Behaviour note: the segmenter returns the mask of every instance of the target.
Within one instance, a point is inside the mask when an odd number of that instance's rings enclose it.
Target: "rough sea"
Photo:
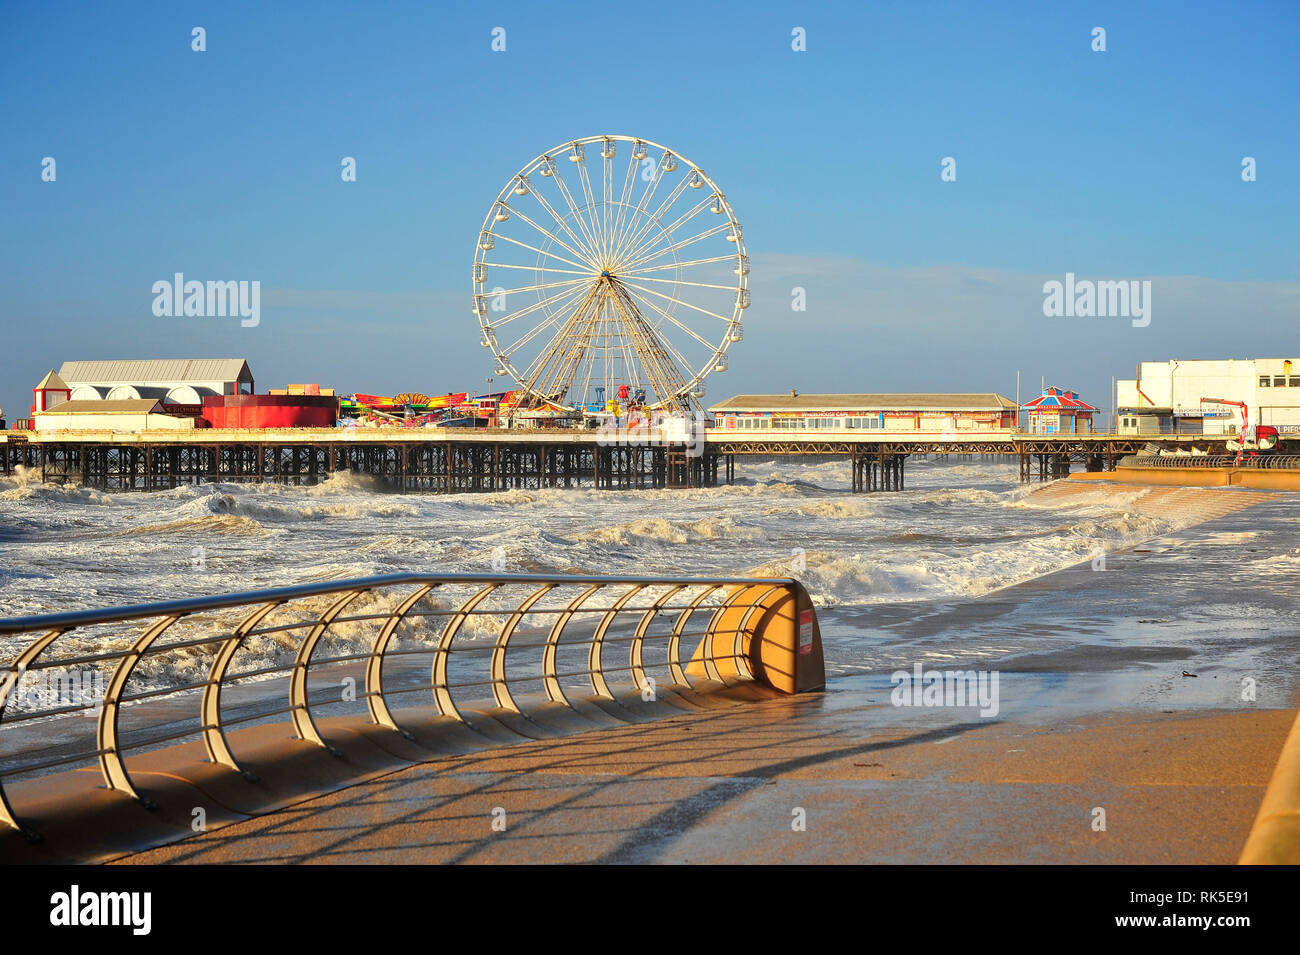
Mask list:
[[[1118,642],[1147,648],[1215,638],[1262,619],[1258,653],[1277,657],[1276,639],[1295,641],[1295,600],[1266,610],[1237,607],[1242,589],[1262,585],[1262,594],[1300,593],[1300,513],[1289,498],[1243,511],[1233,518],[1250,539],[1250,549],[1231,538],[1182,541],[1178,554],[1204,557],[1193,574],[1159,576],[1159,586],[1140,583],[1123,633],[1105,605],[1121,599],[1095,587],[1067,612],[1046,601],[1016,625],[959,625],[1000,590],[1174,535],[1195,522],[1176,513],[1152,516],[1134,508],[1147,489],[1087,485],[1071,496],[1038,495],[1018,482],[1016,463],[912,458],[907,463],[907,491],[850,495],[848,463],[815,459],[741,460],[736,485],[709,489],[628,491],[555,489],[455,495],[399,494],[378,490],[365,478],[341,475],[317,486],[207,484],[144,494],[45,485],[27,475],[0,481],[0,616],[11,617],[400,572],[471,573],[506,572],[799,577],[813,596],[826,645],[828,676],[874,673],[917,660],[972,664]],[[1185,623],[1207,613],[1215,616],[1214,633],[1189,630]],[[268,642],[261,665],[279,662],[290,650]],[[1104,575],[1112,590],[1125,578]]]

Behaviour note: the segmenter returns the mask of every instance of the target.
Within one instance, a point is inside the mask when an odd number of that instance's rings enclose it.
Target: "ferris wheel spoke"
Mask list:
[[[516,209],[512,209],[517,217],[535,229],[540,233],[563,248],[576,258],[582,258],[586,257],[584,253],[572,247],[557,235],[544,228],[529,217],[523,212]]]
[[[565,323],[557,320],[539,327],[534,331],[534,335],[554,325],[555,329],[550,339],[545,342],[543,347],[533,358],[528,365],[522,372],[522,378],[535,384],[538,367],[548,361],[554,354],[554,345],[556,341],[564,332]]]
[[[588,277],[564,280],[513,288],[494,288],[490,291],[482,293],[485,297],[494,297],[500,295],[507,295],[524,292],[536,291],[574,285],[590,285],[592,280]]]
[[[656,387],[657,391],[666,397],[676,396],[684,392],[688,386],[687,379],[680,373],[679,368],[690,368],[685,360],[671,343],[659,336],[647,325],[645,329],[644,340],[650,343],[647,349],[655,358],[650,364],[655,370],[656,377],[659,383]]]
[[[672,357],[677,364],[676,367],[691,371],[691,365],[670,340],[663,336],[656,336],[656,339]],[[680,374],[676,374],[674,392],[679,392],[685,389],[688,381]]]
[[[549,360],[557,355],[556,344],[559,339],[571,331],[572,326],[580,321],[579,315],[584,312],[591,299],[590,294],[582,299],[582,304],[567,318],[561,321],[558,315],[538,326],[523,339],[511,346],[516,350],[538,335],[553,324],[557,326],[550,339],[546,341],[524,371],[522,376],[526,379],[533,378],[538,368],[545,365]]]
[[[637,162],[631,152],[622,190],[620,195],[619,204],[611,232],[613,246],[617,249],[631,205],[630,204],[632,195],[635,189]]]
[[[582,252],[578,257],[586,260],[588,268],[595,270],[596,260],[585,240],[574,232],[564,217],[559,214],[542,193],[542,192],[534,187],[530,190],[532,197],[548,212],[558,225],[571,238],[573,242]]]
[[[704,347],[712,351],[717,349],[717,345],[709,341],[690,328],[653,302],[629,290],[629,294],[636,300],[641,302],[651,309],[658,313]]]
[[[634,233],[624,238],[621,248],[626,250],[642,243],[651,232],[655,226],[660,226],[659,231],[661,235],[672,232],[672,227],[664,229],[660,221],[663,216],[682,196],[693,180],[693,176],[684,175],[666,199],[662,200],[653,213],[646,213],[646,219]]]
[[[627,231],[639,233],[645,226],[636,220],[646,215],[646,205],[653,197],[657,190],[659,184],[666,174],[663,169],[665,153],[660,158],[655,168],[655,173],[651,180],[642,191],[641,197],[636,206],[627,224]],[[629,237],[626,233],[616,237],[617,248],[622,249],[627,243]]]
[[[603,195],[602,210],[603,233],[607,241],[612,232],[613,218],[616,212],[613,191],[614,187],[613,176],[614,157],[603,158],[602,173],[602,191]]]
[[[625,228],[625,221],[628,217],[629,201],[632,197],[632,189],[636,184],[636,179],[629,174],[628,181],[624,183],[623,193],[619,197],[619,208],[614,218],[614,225],[611,230],[612,237],[610,242],[616,249],[619,244],[619,236]],[[635,168],[632,166],[629,171]]]
[[[629,389],[634,392],[642,388],[640,368],[635,359],[635,349],[634,344],[626,335],[621,338],[624,366],[628,379]]]
[[[589,229],[587,220],[575,202],[566,182],[558,170],[552,178],[557,188],[569,208],[575,224],[585,237],[585,245],[591,252],[590,258],[593,269],[599,262],[599,244]]]
[[[654,282],[679,286],[684,286],[724,290],[735,293],[736,289],[736,285],[723,285],[691,281],[683,279],[674,279],[654,278],[646,276],[639,276],[639,281],[648,282]],[[627,273],[621,273],[622,276]]]
[[[584,343],[589,343],[599,303],[588,297],[561,327],[546,348],[530,366],[524,377],[529,387],[535,391],[541,386],[543,393],[567,396],[577,374],[585,352]]]
[[[538,337],[547,329],[553,326],[557,326],[552,339],[559,334],[563,324],[557,315],[536,326],[518,340],[502,349],[502,353],[508,358],[513,359],[515,353],[526,346],[534,339]],[[547,341],[539,354],[544,354],[552,341]]]
[[[735,260],[737,256],[736,252],[725,255],[721,255],[685,261],[680,261],[638,269],[619,269],[618,276],[638,275],[648,272],[660,271],[668,269],[676,269]],[[734,290],[736,286],[727,286]]]
[[[679,228],[709,207],[709,201],[707,197],[680,215],[671,225],[660,227],[660,236],[670,236]],[[657,237],[651,237],[641,241],[639,245],[626,254],[625,258],[634,258],[638,256],[644,251],[654,247]]]
[[[550,177],[569,211],[569,215],[561,216],[547,201],[540,190],[535,190],[534,195],[566,229],[575,240],[587,253],[586,257],[591,268],[595,269],[598,259],[593,239],[586,227],[586,222],[579,212],[577,207],[558,167],[555,166],[554,174]],[[580,240],[573,231],[574,226],[581,234]],[[572,227],[567,223],[572,219]]]
[[[589,281],[592,277],[592,272],[588,270],[559,269],[547,266],[539,266],[535,264],[527,265],[485,261],[481,263],[491,272],[497,269],[511,269],[535,272],[552,272],[559,274],[585,276]]]
[[[621,263],[621,270],[625,275],[628,269],[645,265],[667,255],[675,255],[679,252],[719,234],[726,232],[730,227],[730,223],[725,223],[687,238],[677,240],[671,244],[646,251],[637,259]]]
[[[596,237],[596,249],[602,260],[608,257],[608,251],[605,245],[605,238],[596,215],[597,205],[591,185],[587,164],[585,158],[577,163],[580,181],[586,202],[586,209],[593,233]]]
[[[537,247],[508,236],[494,233],[496,237],[517,246],[527,249],[545,257],[552,258],[573,266],[582,269],[584,264],[570,260],[553,252],[546,251]]]
[[[620,289],[621,294],[616,296],[615,302],[623,322],[629,333],[635,340],[636,347],[653,388],[658,395],[674,395],[685,387],[685,382],[670,361],[663,341],[645,321],[624,289]]]
[[[624,227],[624,221],[630,206],[631,197],[635,187],[637,162],[630,154],[617,209],[611,229],[612,243],[617,246],[618,238]]]
[[[730,323],[732,318],[700,307],[680,299],[676,299],[652,289],[648,289],[623,279],[622,284],[630,288],[634,288],[667,301],[674,302],[692,310]]]
[[[581,291],[583,287],[579,286],[572,289],[567,289],[542,298],[526,307],[508,315],[497,321],[484,323],[487,328],[493,331],[531,313],[548,308],[552,305],[556,305],[565,298]]]
[[[538,336],[547,329],[556,324],[558,317],[554,317],[536,326],[517,341],[506,347],[501,349],[502,356],[513,361],[514,353]]]
[[[672,227],[664,228],[660,220],[667,210],[675,204],[688,187],[690,179],[684,176],[667,198],[663,200],[653,213],[646,214],[645,220],[633,234],[625,238],[620,247],[621,259],[631,258],[634,250],[638,250],[649,241],[652,246],[657,239],[671,235]],[[654,235],[657,226],[659,235]]]
[[[585,373],[580,394],[585,397],[593,393],[591,382],[596,366],[594,355],[586,364]],[[599,321],[599,315],[597,311],[593,316],[590,322],[585,327],[588,331],[589,339]],[[575,362],[572,369],[574,378],[577,374],[580,366]]]
[[[645,264],[668,254],[673,254],[690,246],[726,231],[730,226],[729,222],[712,228],[689,238],[676,241],[670,245],[646,252],[639,258],[621,263],[622,267],[627,268]]]
[[[677,362],[679,367],[693,374],[692,369],[692,364],[675,345],[671,339],[665,336],[658,336],[658,340],[667,351],[671,353],[673,360]],[[706,342],[705,345],[708,349],[710,354],[709,363],[713,361],[713,355],[717,354],[718,348]],[[654,303],[645,302],[650,308],[655,308]],[[670,320],[671,316],[664,316]],[[663,311],[656,308],[655,311]]]

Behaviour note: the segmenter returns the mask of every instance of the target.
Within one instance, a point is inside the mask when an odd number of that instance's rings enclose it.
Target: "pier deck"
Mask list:
[[[747,436],[717,429],[645,431],[393,428],[154,431],[150,432],[73,431],[0,433],[0,475],[10,475],[20,467],[38,471],[44,481],[73,482],[108,489],[162,489],[205,481],[314,484],[340,471],[365,474],[399,490],[445,492],[508,490],[513,488],[582,487],[625,489],[714,486],[735,481],[737,457],[806,455],[844,457],[851,463],[853,491],[903,490],[905,458],[917,454],[975,454],[1011,457],[1019,460],[1021,481],[1046,480],[1067,476],[1072,468],[1095,472],[1114,470],[1119,460],[1151,443],[1173,448],[1222,444],[1223,438],[1188,435],[1139,436],[1108,434],[1048,436],[1014,432],[976,433],[900,432],[771,432]]]

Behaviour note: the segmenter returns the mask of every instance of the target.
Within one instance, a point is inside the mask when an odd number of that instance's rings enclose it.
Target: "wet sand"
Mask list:
[[[923,604],[901,603],[834,611],[823,629],[831,675],[859,679],[865,687],[888,688],[891,671],[921,662],[925,667],[995,669],[1003,675],[1003,696],[1010,706],[1067,714],[1132,706],[1160,708],[1235,707],[1249,703],[1241,698],[1247,680],[1253,687],[1255,707],[1293,708],[1300,664],[1300,571],[1299,495],[1230,490],[1157,488],[1133,502],[1132,509],[1163,513],[1180,529],[1141,544],[977,598]],[[1036,493],[1046,497],[1095,494],[1101,487],[1061,482]]]
[[[654,862],[1083,863],[1234,863],[1240,851],[1294,714],[1283,709],[1201,715],[1125,713],[1032,725],[1015,722],[956,722],[936,711],[914,711],[907,720],[883,719],[893,708],[862,704],[854,691],[834,692],[523,745],[412,768],[164,848],[130,856],[126,863],[209,863]]]

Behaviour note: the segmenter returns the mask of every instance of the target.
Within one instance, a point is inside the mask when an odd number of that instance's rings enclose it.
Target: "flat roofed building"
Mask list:
[[[73,400],[118,399],[125,400],[158,399],[168,404],[200,405],[204,396],[254,394],[254,379],[245,359],[130,359],[120,360],[66,361],[60,369],[59,375],[71,389]]]
[[[158,398],[142,399],[111,400],[107,399],[82,400],[74,399],[62,402],[48,410],[33,415],[33,428],[37,431],[53,431],[76,430],[138,432],[152,430],[185,430],[195,428],[195,418],[164,413],[163,404]]]
[[[1272,358],[1268,359],[1178,360],[1139,363],[1136,379],[1117,381],[1118,432],[1125,434],[1170,433],[1225,435],[1238,433],[1243,419],[1239,406],[1204,400],[1210,398],[1246,404],[1252,424],[1273,426],[1283,433],[1300,434],[1300,359]]]
[[[1018,407],[1015,401],[994,393],[941,394],[937,393],[803,394],[792,393],[783,395],[739,395],[711,407],[718,429],[744,431],[828,431],[871,430],[889,432],[931,432],[939,434],[952,431],[1012,431],[1017,425]]]

